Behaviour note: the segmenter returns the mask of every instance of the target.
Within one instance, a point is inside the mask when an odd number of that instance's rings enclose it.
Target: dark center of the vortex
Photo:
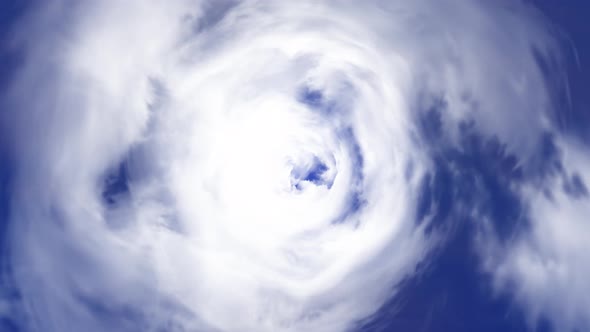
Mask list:
[[[329,188],[332,186],[333,180],[326,177],[326,173],[329,169],[327,165],[318,158],[313,156],[313,160],[303,163],[294,166],[291,171],[291,179],[292,185],[295,189],[299,190],[303,189],[303,183],[305,182],[313,184],[317,186],[326,186]]]
[[[316,89],[309,87],[305,86],[300,88],[298,92],[296,97],[297,101],[305,106],[312,111],[324,116],[328,116],[332,115],[337,111],[337,107],[335,101],[327,98],[322,90]]]

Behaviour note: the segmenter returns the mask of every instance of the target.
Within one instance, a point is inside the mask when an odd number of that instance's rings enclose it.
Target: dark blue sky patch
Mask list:
[[[326,176],[326,173],[329,169],[326,163],[322,161],[317,157],[314,156],[312,163],[301,165],[296,165],[291,171],[291,176],[292,182],[295,188],[299,190],[303,189],[301,182],[303,181],[311,183],[317,186],[325,186],[329,189],[332,187],[334,179]]]
[[[2,276],[1,282],[2,292],[0,295],[5,302],[9,303],[9,308],[6,308],[9,314],[4,314],[0,316],[0,331],[12,332],[23,331],[25,327],[24,325],[28,321],[26,313],[23,305],[21,293],[18,291],[10,277],[11,271],[8,263],[2,263]]]
[[[491,331],[523,331],[528,330],[521,308],[513,304],[509,295],[494,296],[489,277],[482,272],[474,241],[483,217],[489,218],[500,243],[504,243],[529,226],[526,210],[518,195],[511,188],[536,178],[541,171],[536,174],[527,174],[520,165],[518,157],[508,152],[505,144],[495,137],[483,137],[472,122],[461,124],[459,146],[454,146],[442,136],[440,115],[445,109],[438,106],[429,110],[421,123],[430,147],[435,168],[423,178],[420,188],[420,198],[416,206],[419,224],[429,216],[429,231],[436,230],[446,236],[444,243],[424,263],[413,277],[402,282],[399,293],[390,299],[372,318],[359,322],[359,331]],[[551,138],[547,137],[540,154],[547,165],[542,170],[559,168],[560,155]],[[549,325],[541,321],[534,331],[550,331]],[[583,191],[583,186],[571,176],[571,187]]]
[[[2,140],[0,140],[0,245],[2,245],[5,233],[9,215],[9,209],[12,185],[14,173],[13,164],[7,152],[4,148]]]
[[[320,89],[313,88],[308,86],[304,86],[296,92],[296,100],[311,110],[319,115],[326,117],[334,116],[345,113],[349,110],[352,104],[350,97],[353,94],[350,92],[351,88],[344,88],[339,92],[337,96],[331,96],[329,99],[326,95],[325,92]]]
[[[348,127],[338,132],[339,139],[346,143],[351,160],[351,165],[352,170],[350,190],[346,207],[339,216],[335,219],[334,223],[339,223],[347,220],[352,215],[353,215],[362,209],[366,202],[363,196],[364,180],[364,159],[362,151],[352,127]]]
[[[587,39],[590,34],[590,26],[587,22],[587,18],[590,11],[590,2],[583,0],[553,1],[549,0],[538,0],[534,2],[550,19],[554,24],[555,37],[559,38],[565,54],[563,58],[554,58],[544,59],[537,56],[539,64],[548,78],[548,88],[556,98],[556,111],[553,115],[554,122],[559,126],[560,130],[570,135],[576,135],[588,145],[590,141],[590,132],[587,128],[590,124],[590,95],[588,91],[588,79],[590,75],[590,44]]]
[[[539,149],[530,165],[527,169],[527,173],[529,177],[542,178],[559,174],[563,172],[562,157],[562,152],[555,143],[554,135],[550,133],[546,133],[541,136],[539,144]]]
[[[427,112],[421,113],[422,115],[419,119],[419,123],[422,129],[422,133],[426,136],[427,141],[432,142],[439,139],[443,138],[443,122],[442,118],[443,114],[447,107],[446,101],[442,98],[435,98],[430,105],[426,106],[428,107]]]
[[[355,171],[356,175],[355,176],[362,180],[363,175],[362,171],[364,166],[364,159],[362,151],[352,127],[348,127],[338,132],[338,138],[344,142],[345,142],[347,147],[348,147],[350,156],[352,161],[352,166]]]
[[[332,223],[337,224],[345,222],[352,216],[361,210],[367,203],[360,191],[351,191],[348,196],[345,207],[341,213]]]
[[[22,296],[15,283],[11,258],[10,247],[6,244],[9,212],[8,205],[10,201],[8,191],[8,178],[10,173],[2,163],[0,157],[0,248],[2,248],[0,259],[0,287],[1,291],[0,296],[7,306],[7,314],[0,315],[0,331],[14,332],[23,330],[23,324],[27,323],[26,316],[22,302]]]
[[[477,215],[490,218],[493,222],[493,226],[501,240],[509,240],[514,233],[526,225],[526,212],[518,194],[511,189],[523,183],[525,179],[522,169],[518,166],[518,160],[515,156],[508,153],[504,144],[495,137],[485,138],[467,126],[462,132],[461,141],[461,147],[457,149],[452,148],[441,157],[446,159],[450,168],[454,170],[453,186],[456,190],[453,204],[466,208]]]
[[[420,195],[419,195],[417,203],[417,209],[416,221],[419,226],[423,221],[424,221],[426,217],[432,213],[434,209],[433,203],[432,190],[432,174],[426,174],[422,179],[419,188]]]
[[[196,24],[194,30],[198,33],[202,33],[207,30],[211,29],[220,23],[233,8],[238,5],[238,1],[234,0],[214,0],[204,2],[203,7],[206,13],[195,20]]]
[[[435,99],[419,121],[420,127],[435,165],[435,169],[423,179],[417,206],[417,223],[419,224],[429,215],[431,224],[426,227],[427,232],[437,229],[447,228],[450,221],[460,219],[465,215],[475,215],[492,219],[494,227],[500,239],[509,239],[516,230],[526,225],[525,209],[518,195],[510,189],[523,183],[527,179],[517,156],[509,153],[505,145],[496,137],[483,137],[473,122],[465,122],[459,125],[460,145],[455,145],[443,135],[441,117],[448,105],[442,101]]]
[[[416,223],[419,225],[426,220],[426,216],[434,217],[425,229],[428,235],[433,229],[437,228],[444,227],[447,222],[453,206],[454,190],[452,186],[453,176],[444,164],[439,166],[433,176],[429,174],[423,179],[419,199],[417,206],[417,216]]]
[[[311,111],[325,118],[346,116],[350,111],[354,109],[356,100],[357,92],[353,85],[344,78],[335,78],[335,81],[327,91],[321,88],[313,87],[309,85],[301,85],[295,92],[295,100],[304,105]]]
[[[9,233],[10,203],[12,202],[11,193],[14,178],[16,171],[13,160],[9,155],[7,147],[0,136],[0,300],[4,301],[3,315],[0,315],[0,331],[13,332],[22,331],[25,323],[27,322],[27,316],[22,304],[22,295],[16,286],[13,271],[11,246],[7,243]]]
[[[102,188],[102,197],[104,202],[107,206],[112,207],[118,204],[121,200],[125,198],[130,194],[128,181],[129,177],[125,163],[123,162],[107,173],[103,181]]]
[[[490,287],[491,283],[489,277],[479,271],[479,258],[473,247],[474,227],[473,220],[459,220],[453,232],[448,232],[449,236],[441,247],[420,267],[415,276],[402,282],[398,287],[398,291],[374,316],[359,322],[356,331],[376,332],[403,331],[440,332],[475,332],[520,332],[528,330],[523,314],[511,301],[508,297],[495,297]]]
[[[323,184],[323,179],[322,177],[324,174],[328,169],[328,168],[325,164],[318,160],[317,160],[308,171],[306,175],[302,178],[304,181],[308,181],[313,183],[316,184]]]
[[[578,198],[588,197],[589,193],[586,185],[582,178],[577,174],[575,173],[569,177],[565,177],[563,187],[565,193],[571,197]]]
[[[301,103],[313,109],[318,109],[322,107],[325,103],[324,97],[322,91],[318,90],[306,86],[298,91],[297,100]]]
[[[19,0],[4,0],[0,2],[0,91],[4,91],[7,86],[13,79],[17,71],[25,61],[24,50],[19,48],[15,48],[10,39],[15,27],[14,25],[31,5],[31,1]]]

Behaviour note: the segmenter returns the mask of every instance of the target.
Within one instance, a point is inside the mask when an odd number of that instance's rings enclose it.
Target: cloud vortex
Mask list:
[[[590,264],[579,256],[590,227],[583,221],[590,211],[586,199],[573,199],[571,188],[583,189],[590,170],[576,167],[588,164],[585,149],[557,131],[551,73],[541,63],[560,63],[560,46],[543,17],[530,5],[515,1],[255,1],[203,0],[75,2],[63,0],[36,5],[17,25],[14,42],[26,55],[2,100],[9,106],[1,119],[14,172],[11,184],[6,278],[20,296],[2,311],[22,317],[28,331],[351,331],[397,293],[400,284],[417,273],[448,234],[444,227],[436,227],[437,205],[424,214],[419,208],[424,188],[442,162],[441,151],[465,151],[465,136],[473,132],[519,158],[508,167],[524,174],[518,182],[505,182],[526,211],[529,226],[506,244],[493,228],[493,216],[466,200],[456,200],[454,213],[472,217],[478,228],[476,245],[482,265],[498,292],[510,290],[526,309],[532,322],[542,313],[564,328],[590,326],[585,309],[590,305],[583,276],[590,276]],[[535,169],[548,139],[561,154],[555,157],[563,165],[554,171]],[[551,293],[569,292],[567,304],[552,303]],[[570,191],[560,189],[571,174]],[[435,122],[437,135],[424,129]]]

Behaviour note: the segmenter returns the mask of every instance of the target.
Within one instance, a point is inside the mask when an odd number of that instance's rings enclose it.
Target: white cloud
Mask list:
[[[586,184],[590,181],[590,170],[587,150],[569,139],[562,139],[558,144],[564,155],[562,162],[565,167],[565,173],[542,184],[543,188],[525,187],[522,194],[529,209],[530,227],[505,246],[493,244],[488,248],[485,256],[487,268],[493,272],[496,289],[513,293],[516,300],[524,308],[531,326],[538,324],[540,319],[547,318],[557,330],[563,331],[584,330],[590,328],[590,317],[587,309],[590,304],[589,288],[587,280],[590,275],[590,264],[586,256],[590,246],[588,239],[590,235],[590,200],[583,194],[584,188],[577,194],[565,189],[576,177]]]
[[[216,329],[227,331],[341,331],[374,312],[390,295],[390,289],[411,273],[437,238],[427,238],[415,223],[414,209],[420,181],[431,166],[415,125],[421,95],[443,95],[449,104],[444,127],[453,133],[460,121],[473,119],[486,135],[497,135],[523,156],[534,148],[540,133],[548,126],[541,111],[549,108],[549,92],[531,53],[531,46],[549,54],[555,47],[531,9],[519,4],[453,1],[373,1],[361,4],[353,1],[237,2],[216,25],[211,23],[212,2],[177,0],[173,1],[113,1],[74,5],[68,1],[48,2],[26,18],[21,36],[28,60],[9,91],[15,107],[2,122],[12,122],[18,170],[12,191],[11,250],[14,276],[33,330],[88,331],[132,327],[133,321],[104,321],[88,308],[103,305],[113,312],[134,312],[149,328]],[[126,157],[130,195],[116,210],[101,200],[103,179]],[[325,177],[315,185],[293,172],[298,166],[309,172],[316,158],[327,166]],[[296,97],[306,89],[322,91],[316,106],[305,105]],[[364,204],[360,210],[340,220],[355,193]]]

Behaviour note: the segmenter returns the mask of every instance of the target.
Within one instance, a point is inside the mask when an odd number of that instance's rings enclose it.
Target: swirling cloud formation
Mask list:
[[[490,213],[478,194],[490,184],[474,176],[473,201],[456,197],[449,220],[469,215],[477,230],[476,248],[497,292],[511,292],[533,323],[542,315],[564,329],[590,327],[587,253],[590,209],[583,184],[590,179],[586,149],[556,129],[552,74],[543,64],[560,64],[559,46],[540,13],[525,3],[510,1],[234,1],[180,0],[75,2],[49,1],[30,9],[15,28],[14,43],[25,57],[2,99],[8,111],[1,116],[13,171],[10,187],[5,283],[18,293],[17,299],[4,300],[4,313],[20,317],[24,330],[39,331],[342,331],[354,329],[396,293],[400,284],[417,273],[438,246],[444,245],[447,231],[438,225],[440,207],[434,201],[424,213],[419,207],[425,189],[450,150],[460,154],[468,150],[467,137],[478,137],[508,156],[499,161],[514,180],[501,182],[520,204],[521,218]],[[506,243],[495,223],[524,223]],[[557,293],[567,293],[567,304],[554,300]],[[458,164],[448,163],[449,171],[464,174]]]

